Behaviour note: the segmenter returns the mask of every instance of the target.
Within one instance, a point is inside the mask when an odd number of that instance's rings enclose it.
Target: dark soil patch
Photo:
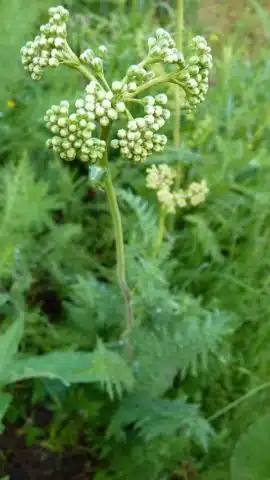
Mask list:
[[[11,480],[91,480],[94,474],[99,468],[98,461],[91,456],[88,452],[84,451],[83,447],[78,447],[78,450],[70,449],[60,454],[44,449],[38,445],[26,446],[23,436],[18,435],[15,427],[8,427],[5,432],[0,438],[0,477],[8,474]]]

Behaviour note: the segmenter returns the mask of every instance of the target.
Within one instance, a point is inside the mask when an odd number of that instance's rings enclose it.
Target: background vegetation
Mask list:
[[[158,258],[154,262],[151,255],[157,227],[157,210],[154,197],[145,188],[145,165],[134,166],[112,155],[112,167],[123,216],[129,280],[132,287],[136,324],[129,340],[136,350],[136,362],[126,360],[125,343],[119,340],[123,326],[123,306],[115,279],[113,234],[104,193],[89,183],[86,170],[79,163],[71,166],[64,164],[45,148],[46,134],[42,116],[50,105],[64,99],[76,99],[85,84],[76,74],[65,69],[48,72],[38,84],[29,80],[20,63],[19,50],[44,20],[51,1],[0,0],[1,76],[0,105],[0,320],[0,383],[5,385],[0,398],[0,413],[5,413],[0,440],[0,477],[14,479],[139,479],[266,480],[270,478],[269,452],[270,358],[270,215],[269,121],[270,117],[269,2],[192,0],[185,2],[184,48],[192,34],[204,34],[213,48],[214,67],[208,97],[191,119],[181,115],[180,148],[174,143],[175,114],[166,132],[170,141],[164,153],[151,158],[151,163],[166,162],[179,168],[183,181],[205,177],[211,192],[206,203],[196,211],[177,217]],[[120,78],[144,51],[146,38],[161,24],[177,37],[174,1],[67,0],[65,4],[70,10],[70,42],[75,51],[104,42],[109,50],[108,79]],[[80,379],[73,379],[74,358],[69,352],[84,352]],[[5,382],[6,357],[14,347],[11,372]],[[175,93],[168,90],[170,108],[174,109]],[[67,351],[67,362],[58,359],[58,351]],[[90,359],[93,365],[91,376],[86,369]]]

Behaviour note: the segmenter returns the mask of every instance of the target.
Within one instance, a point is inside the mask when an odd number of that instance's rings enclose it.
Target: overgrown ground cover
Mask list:
[[[50,105],[63,99],[76,100],[85,85],[76,73],[65,69],[48,72],[40,82],[31,82],[20,64],[19,51],[24,42],[34,36],[38,26],[45,21],[50,1],[36,2],[26,9],[20,0],[1,1],[1,39],[0,148],[1,166],[0,189],[0,318],[1,322],[0,353],[0,413],[4,417],[0,442],[0,477],[12,479],[96,479],[266,480],[270,478],[269,451],[270,350],[269,211],[269,99],[270,64],[268,47],[270,27],[267,2],[234,5],[233,15],[228,1],[227,10],[205,1],[185,2],[184,50],[193,34],[204,34],[213,48],[214,67],[206,100],[189,118],[182,112],[180,126],[174,113],[164,129],[169,141],[164,152],[151,157],[145,164],[132,165],[112,151],[111,168],[123,217],[128,276],[135,316],[135,326],[123,342],[124,311],[115,276],[114,237],[104,192],[89,181],[86,167],[76,160],[73,164],[64,163],[44,146],[48,136],[42,118]],[[145,40],[161,24],[177,39],[176,6],[173,2],[77,2],[71,0],[65,3],[71,13],[70,42],[75,52],[104,43],[108,48],[110,62],[107,71],[109,80],[122,77],[129,66],[145,53]],[[146,188],[146,169],[151,163],[165,163],[178,169],[182,185],[205,177],[210,191],[206,201],[196,209],[179,213],[169,220],[161,252],[153,257],[158,228],[158,206],[154,194]],[[170,110],[175,111],[175,89],[167,89]],[[126,345],[131,345],[135,352],[131,359]]]

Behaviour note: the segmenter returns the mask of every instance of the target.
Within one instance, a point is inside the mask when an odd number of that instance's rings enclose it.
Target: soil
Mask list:
[[[92,458],[88,453],[80,451],[82,449],[74,450],[67,450],[63,453],[59,454],[43,448],[37,445],[26,446],[23,436],[18,435],[18,429],[9,426],[0,438],[0,478],[5,475],[9,475],[10,480],[92,480],[95,471],[97,471],[99,466],[96,460]]]

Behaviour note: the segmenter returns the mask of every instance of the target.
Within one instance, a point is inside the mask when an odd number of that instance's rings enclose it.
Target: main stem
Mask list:
[[[113,222],[114,231],[116,247],[117,269],[117,275],[121,291],[124,299],[126,311],[126,322],[127,330],[131,329],[133,325],[133,312],[131,304],[131,295],[127,284],[125,270],[125,260],[124,247],[122,223],[121,216],[109,168],[107,149],[107,147],[101,163],[101,166],[106,169],[104,184],[107,196],[109,207]],[[109,131],[107,127],[102,129],[101,137],[107,144]]]
[[[157,239],[155,247],[153,251],[153,256],[156,257],[156,256],[159,252],[162,245],[163,239],[164,238],[165,224],[166,212],[164,208],[162,208],[160,209],[159,218],[159,223],[158,230]]]

